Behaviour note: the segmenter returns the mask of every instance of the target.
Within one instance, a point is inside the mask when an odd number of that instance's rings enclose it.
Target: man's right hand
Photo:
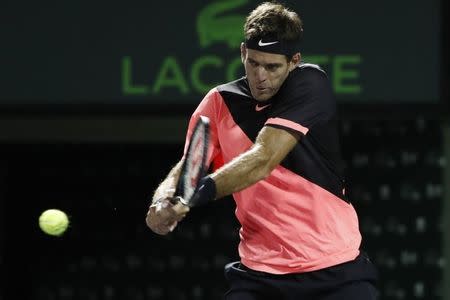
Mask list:
[[[154,232],[161,235],[165,235],[174,230],[178,223],[180,221],[184,218],[189,211],[189,207],[183,204],[179,201],[177,201],[173,204],[173,198],[164,198],[166,199],[159,200],[154,204],[149,207],[146,218],[146,223],[149,228]]]

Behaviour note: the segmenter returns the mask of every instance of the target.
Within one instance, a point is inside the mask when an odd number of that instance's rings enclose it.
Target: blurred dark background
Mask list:
[[[238,226],[234,216],[234,203],[231,197],[192,211],[173,233],[165,237],[155,235],[145,225],[145,216],[152,192],[182,154],[185,130],[190,115],[209,87],[243,75],[238,50],[244,16],[260,2],[247,0],[219,1],[192,1],[188,4],[114,0],[107,2],[5,2],[0,5],[0,52],[0,246],[0,300],[73,300],[220,299],[227,288],[223,273],[225,263],[237,260]],[[341,112],[340,128],[350,190],[349,194],[359,214],[364,247],[379,269],[381,300],[413,299],[436,300],[450,299],[450,223],[450,173],[448,163],[450,156],[448,26],[448,1],[380,1],[369,3],[353,0],[339,1],[284,1],[287,5],[299,11],[305,23],[305,37],[302,52],[306,61],[318,63],[329,73]],[[38,215],[49,207],[66,211],[72,222],[63,237],[46,236],[38,227]]]

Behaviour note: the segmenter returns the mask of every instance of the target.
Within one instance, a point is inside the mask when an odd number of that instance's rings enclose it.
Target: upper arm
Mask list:
[[[277,128],[270,126],[264,126],[257,136],[256,141],[254,147],[258,148],[259,155],[262,155],[265,162],[268,172],[272,171],[288,154],[295,146],[298,142],[300,135],[290,132],[284,129]]]

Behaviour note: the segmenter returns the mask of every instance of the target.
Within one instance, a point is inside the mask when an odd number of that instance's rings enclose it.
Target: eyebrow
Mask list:
[[[283,65],[280,63],[272,63],[262,64],[251,58],[248,58],[248,59],[250,62],[255,63],[259,65],[263,65],[265,67],[270,67],[268,68],[276,67],[280,67]]]

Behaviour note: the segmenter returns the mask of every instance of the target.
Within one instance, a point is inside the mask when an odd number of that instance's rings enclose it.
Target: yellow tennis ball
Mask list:
[[[48,209],[41,214],[39,218],[39,225],[43,232],[47,233],[47,234],[55,236],[59,236],[63,234],[67,228],[69,224],[69,220],[67,216],[63,211],[56,209]]]

